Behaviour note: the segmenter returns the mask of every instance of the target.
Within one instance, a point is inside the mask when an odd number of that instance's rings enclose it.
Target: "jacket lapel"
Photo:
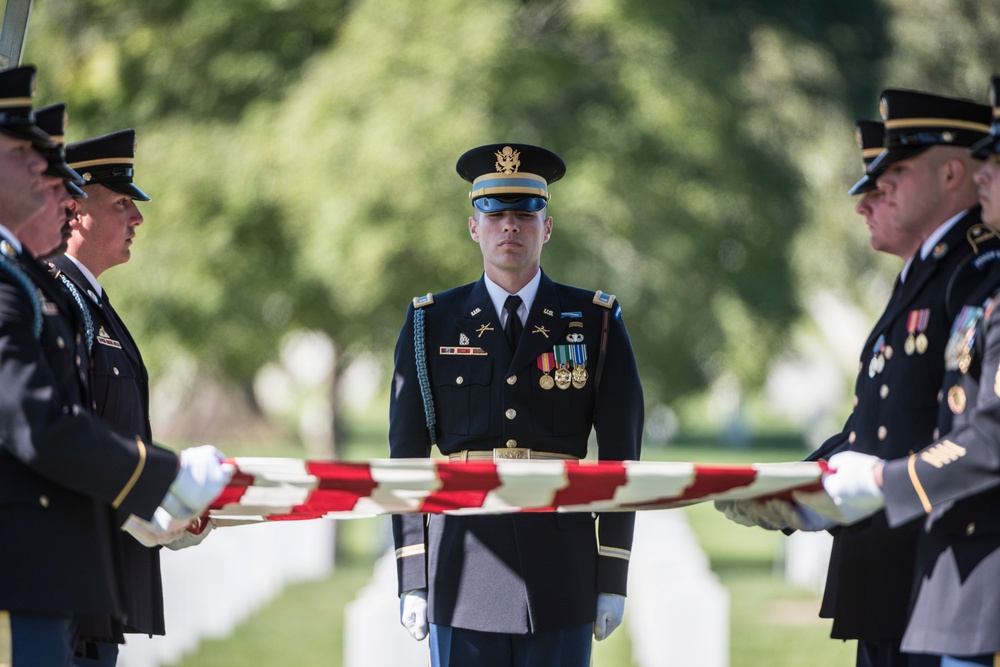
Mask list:
[[[537,293],[528,316],[524,330],[511,366],[513,368],[520,368],[535,361],[542,353],[551,351],[555,343],[561,339],[568,325],[568,320],[561,317],[562,310],[554,284],[543,271]]]
[[[455,320],[456,325],[460,332],[469,338],[469,345],[482,348],[504,367],[509,366],[512,355],[498,315],[495,310],[485,285],[483,277],[474,284],[462,311]]]

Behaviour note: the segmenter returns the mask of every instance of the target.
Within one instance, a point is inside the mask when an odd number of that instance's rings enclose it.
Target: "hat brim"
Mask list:
[[[536,212],[546,208],[548,201],[543,197],[518,197],[479,197],[473,200],[473,206],[478,210],[485,213],[499,212],[511,210],[515,210]]]
[[[72,197],[80,199],[86,199],[88,196],[84,190],[75,182],[70,180],[66,180],[65,185],[67,190]]]
[[[939,144],[925,144],[916,146],[906,146],[887,148],[882,151],[872,162],[869,167],[869,173],[880,173],[886,169],[891,164],[915,157],[933,146]]]
[[[81,175],[60,159],[57,158],[49,160],[48,167],[45,172],[47,175],[56,176],[69,182],[73,182],[77,185],[83,185],[85,182]]]
[[[876,181],[877,177],[873,177],[866,173],[848,192],[849,195],[854,195],[863,194],[877,189],[877,183]]]
[[[13,125],[6,125],[0,126],[0,133],[19,139],[24,140],[31,141],[34,146],[39,149],[48,149],[55,148],[57,145],[52,137],[33,124],[17,124]]]
[[[1000,153],[1000,135],[991,134],[978,141],[969,148],[971,156],[978,159],[985,159],[994,154]]]
[[[140,201],[148,201],[152,200],[149,196],[131,182],[116,183],[106,182],[97,183],[103,185],[109,189],[119,193],[129,195],[134,199]]]

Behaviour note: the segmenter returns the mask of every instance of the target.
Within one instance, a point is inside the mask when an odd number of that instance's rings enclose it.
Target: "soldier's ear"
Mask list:
[[[474,216],[470,216],[468,220],[469,230],[471,238],[478,243],[479,240],[477,230],[478,222]]]

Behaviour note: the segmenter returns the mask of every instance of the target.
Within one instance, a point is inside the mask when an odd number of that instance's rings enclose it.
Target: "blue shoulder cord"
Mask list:
[[[431,392],[426,359],[426,354],[424,318],[425,314],[423,310],[418,308],[414,312],[414,346],[418,381],[424,405],[425,419],[432,446],[436,445],[435,427],[436,421],[433,399]]]
[[[39,298],[37,288],[28,276],[19,268],[2,254],[0,254],[0,268],[9,275],[23,288],[27,295],[31,304],[33,312],[33,333],[35,338],[40,339],[42,327],[42,312]]]
[[[75,300],[84,321],[85,334],[88,353],[92,351],[94,336],[94,324],[88,307],[84,302],[82,297],[75,285],[63,274],[59,272],[58,276],[61,281],[66,287]]]

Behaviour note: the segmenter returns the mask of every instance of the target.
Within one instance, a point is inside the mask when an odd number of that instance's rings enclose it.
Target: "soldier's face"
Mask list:
[[[76,215],[72,223],[73,233],[69,243],[69,251],[97,276],[106,269],[128,261],[137,226],[143,223],[143,218],[131,196],[114,191],[102,185],[86,187],[87,199],[75,202]]]
[[[878,188],[884,199],[894,226],[903,232],[925,236],[945,220],[938,219],[937,213],[941,207],[943,188],[942,181],[943,177],[941,160],[936,146],[913,157],[893,163],[880,175],[877,182]]]
[[[477,212],[475,216],[469,218],[469,228],[472,238],[479,243],[487,270],[491,268],[507,273],[518,273],[539,266],[542,247],[550,237],[552,226],[552,217],[547,217],[544,209],[540,211],[520,211],[514,210],[491,213]]]
[[[978,187],[978,198],[982,208],[982,220],[994,228],[1000,228],[1000,155],[993,154],[984,161],[974,173],[974,180]]]
[[[921,243],[920,237],[916,235],[907,233],[895,227],[892,223],[890,212],[883,193],[876,189],[863,194],[856,206],[856,211],[863,216],[870,234],[870,242],[873,249],[894,255],[904,259],[912,256]]]
[[[16,233],[30,218],[44,206],[47,196],[42,178],[47,162],[32,146],[32,142],[0,134],[0,223]]]
[[[68,235],[67,208],[72,205],[73,200],[66,189],[64,181],[59,177],[44,176],[46,197],[46,204],[26,224],[18,236],[32,254],[42,259],[63,252]]]

